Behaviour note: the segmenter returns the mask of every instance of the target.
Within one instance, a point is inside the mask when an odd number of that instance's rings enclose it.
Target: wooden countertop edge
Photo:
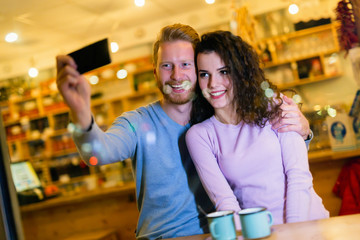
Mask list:
[[[20,207],[22,213],[30,212],[40,210],[61,206],[67,205],[71,205],[83,202],[111,196],[120,196],[125,194],[134,193],[135,189],[135,182],[127,183],[126,182],[123,186],[119,186],[110,188],[102,188],[91,191],[69,196],[61,196],[39,202],[26,205]]]
[[[356,157],[360,156],[360,149],[349,150],[345,151],[333,151],[330,149],[326,149],[328,150],[315,151],[311,152],[311,150],[308,155],[310,164],[311,163],[315,163],[328,161],[332,161],[336,160],[349,158]]]

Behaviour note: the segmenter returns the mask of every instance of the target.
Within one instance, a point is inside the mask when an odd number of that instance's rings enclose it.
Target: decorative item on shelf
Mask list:
[[[52,137],[52,150],[53,154],[58,153],[58,154],[68,150],[76,150],[76,148],[75,144],[72,139],[68,134],[63,134],[65,135],[56,136]]]
[[[323,75],[323,70],[320,62],[320,58],[318,57],[313,57],[315,58],[304,59],[306,60],[297,61],[297,64],[299,79],[310,78],[312,78],[316,76]]]
[[[313,135],[315,136],[310,143],[309,147],[309,151],[316,151],[320,150],[329,149],[331,148],[327,125],[326,118],[328,115],[324,108],[323,108],[319,105],[315,105],[313,111],[308,111],[304,112],[304,114],[309,121],[311,130],[313,131]]]
[[[61,96],[58,92],[52,94],[44,96],[42,99],[43,109],[44,107],[44,112],[49,113],[47,112],[57,111],[61,109],[67,109],[67,107],[63,101],[62,97]]]
[[[68,112],[64,112],[53,116],[54,120],[54,130],[59,130],[66,129],[70,121],[70,117]]]
[[[309,75],[311,67],[311,61],[310,63],[309,59],[305,59],[307,60],[298,61],[297,64],[298,75],[299,79],[309,78]]]
[[[357,147],[355,135],[352,124],[353,120],[352,118],[347,115],[349,114],[343,113],[339,113],[334,116],[335,117],[328,116],[326,119],[328,127],[329,136],[332,150],[334,151],[338,151],[351,150],[356,148]]]
[[[320,59],[318,58],[314,58],[312,59],[311,60],[311,67],[309,75],[310,78],[313,77],[321,75],[323,75],[323,72],[322,67],[320,61]]]
[[[297,31],[301,30],[315,27],[332,23],[330,18],[320,18],[322,19],[314,20],[315,19],[306,22],[302,21],[298,22],[294,24],[295,30],[296,31]]]
[[[294,25],[291,19],[290,19],[288,11],[284,8],[282,8],[277,10],[268,12],[255,16],[255,21],[257,24],[255,25],[261,25],[254,27],[257,31],[255,35],[259,38],[257,39],[275,37],[277,36],[294,32]],[[239,24],[239,28],[243,27]]]
[[[0,109],[3,119],[3,120],[5,123],[11,120],[11,112],[9,110],[5,110],[5,108],[1,107],[1,111]]]
[[[359,37],[360,31],[360,4],[358,0],[341,0],[338,4],[336,9],[337,19],[342,23],[338,31],[339,38],[339,42],[341,49],[345,50],[345,58],[349,53],[353,71],[355,82],[360,86],[360,41]]]
[[[353,75],[356,82],[359,88],[360,86],[360,47],[354,47],[349,50],[349,57],[352,64]]]
[[[50,78],[50,79],[42,81],[39,83],[40,91],[43,93],[48,93],[52,92],[57,91],[57,89],[56,82],[54,78]]]
[[[89,168],[80,158],[78,154],[69,154],[71,155],[66,155],[52,159],[49,164],[51,177],[51,180],[55,182],[55,181],[59,181],[60,184],[64,184],[71,183],[71,179],[74,178],[78,177],[87,176],[90,174]]]
[[[359,39],[357,31],[360,30],[360,23],[354,21],[359,19],[359,9],[356,11],[354,11],[352,2],[354,6],[359,7],[356,1],[340,0],[335,10],[337,15],[336,19],[340,21],[341,25],[338,31],[339,33],[339,42],[342,49],[346,51],[346,56],[351,48],[355,47],[359,45]]]
[[[357,147],[360,147],[360,90],[357,90],[355,97],[353,101],[349,112],[349,116],[352,117],[352,127],[355,134]]]
[[[24,131],[23,130],[20,124],[21,123],[17,123],[5,127],[7,139],[9,141],[13,140],[24,139],[26,136],[26,132]]]
[[[9,92],[7,87],[0,87],[0,101],[5,101],[7,100],[9,96]]]
[[[280,88],[282,88],[282,85],[292,83],[295,81],[293,72],[291,68],[290,64],[286,64],[278,66],[264,69],[265,75],[269,80]]]
[[[31,117],[36,117],[39,113],[39,109],[37,104],[36,99],[29,99],[31,100],[24,101],[19,103],[17,107],[18,107],[19,118],[20,117],[26,116]]]
[[[47,117],[43,117],[38,119],[30,120],[30,131],[32,132],[36,131],[40,133],[43,133],[46,128],[49,128],[49,122]]]
[[[327,76],[335,76],[340,74],[341,72],[341,66],[339,56],[339,54],[335,53],[334,53],[324,57],[324,74]]]
[[[241,36],[245,41],[251,45],[255,46],[256,40],[257,42],[257,37],[254,30],[255,30],[256,22],[255,18],[250,14],[247,7],[243,6],[235,10],[234,14],[235,18],[234,20],[236,23],[236,29],[234,29],[234,34]]]
[[[44,152],[46,149],[45,142],[41,140],[36,140],[32,141],[29,141],[28,143],[29,149],[29,153],[31,157],[35,157],[42,156]]]
[[[138,73],[134,75],[134,90],[137,91],[142,91],[151,89],[156,87],[156,81],[152,70],[151,70],[143,72],[139,73]]]
[[[269,45],[266,43],[262,42],[258,45],[258,49],[261,62],[265,63],[269,63],[273,61],[271,52],[269,48]]]

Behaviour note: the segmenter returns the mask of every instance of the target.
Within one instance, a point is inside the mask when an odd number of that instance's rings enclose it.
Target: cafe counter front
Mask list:
[[[132,181],[121,186],[109,188],[100,188],[93,191],[76,194],[69,196],[62,196],[27,205],[21,206],[22,223],[26,240],[62,240],[68,238],[73,240],[72,236],[79,236],[85,234],[97,233],[106,230],[112,230],[117,235],[118,239],[134,239],[138,215],[135,198],[135,185]]]
[[[263,239],[270,240],[360,240],[360,214],[355,214],[353,215],[339,216],[321,220],[293,223],[284,224],[272,226],[271,232],[270,236]],[[210,234],[205,234],[203,235],[197,235],[177,238],[173,238],[173,240],[212,240]],[[237,235],[237,240],[243,240],[244,238],[239,231]]]

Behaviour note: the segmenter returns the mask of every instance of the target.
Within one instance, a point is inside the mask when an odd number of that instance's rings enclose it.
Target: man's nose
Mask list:
[[[174,80],[181,80],[182,74],[181,68],[177,66],[174,66],[172,71],[171,78]]]

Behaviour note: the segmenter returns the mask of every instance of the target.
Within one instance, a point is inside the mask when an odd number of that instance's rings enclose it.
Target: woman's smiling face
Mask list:
[[[233,106],[232,102],[233,100],[233,92],[232,81],[230,77],[230,70],[228,66],[225,66],[222,60],[219,55],[215,52],[208,53],[199,53],[197,57],[198,77],[199,85],[205,98],[213,106],[215,111],[220,109],[224,110],[228,110],[233,111]]]

